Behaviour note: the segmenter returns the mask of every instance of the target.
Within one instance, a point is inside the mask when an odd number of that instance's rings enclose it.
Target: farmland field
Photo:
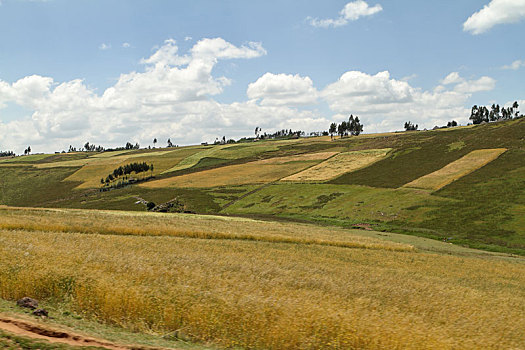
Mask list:
[[[179,187],[208,187],[249,184],[266,183],[276,181],[316,164],[321,160],[325,159],[334,155],[336,153],[330,152],[317,153],[297,156],[281,157],[273,158],[237,165],[232,165],[175,177],[168,178],[147,183],[142,185],[143,187],[154,188]]]
[[[525,263],[523,259],[489,254],[473,250],[457,250],[449,244],[397,235],[383,235],[370,231],[348,230],[310,225],[207,216],[51,209],[20,209],[3,207],[0,211],[0,294],[3,299],[13,300],[29,294],[52,306],[60,305],[64,310],[126,329],[157,334],[176,332],[178,338],[230,347],[279,349],[356,348],[434,348],[438,349],[523,348]]]
[[[317,165],[307,169],[301,172],[282,179],[282,181],[324,181],[332,179],[344,174],[367,166],[385,157],[390,149],[382,149],[378,150],[369,150],[348,152],[340,153],[329,159]]]
[[[417,179],[403,186],[433,190],[437,190],[466,175],[476,170],[494,160],[507,150],[505,149],[484,149],[473,151],[459,159],[447,165],[441,169]]]

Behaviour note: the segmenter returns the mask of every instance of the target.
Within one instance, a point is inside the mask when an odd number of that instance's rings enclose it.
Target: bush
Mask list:
[[[153,202],[148,202],[147,205],[147,210],[151,210],[157,205]]]

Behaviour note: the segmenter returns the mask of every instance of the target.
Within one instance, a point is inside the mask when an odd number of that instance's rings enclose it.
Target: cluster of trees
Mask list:
[[[0,151],[0,157],[8,157],[15,156],[15,153],[12,151]]]
[[[93,144],[88,143],[90,142],[86,142],[84,146],[84,150],[88,152],[102,152],[105,150],[104,147],[100,146],[96,146]]]
[[[113,172],[108,175],[105,179],[103,178],[100,179],[101,184],[106,186],[118,179],[122,177],[126,178],[133,173],[137,174],[150,171],[152,176],[154,168],[153,164],[147,164],[146,162],[138,163],[135,162],[121,166],[113,170]]]
[[[29,145],[24,151],[24,155],[29,155],[31,152],[31,148]]]
[[[215,145],[220,145],[236,143],[237,142],[233,139],[228,139],[227,141],[225,136],[223,136],[222,139],[216,138],[214,142]]]
[[[471,115],[469,119],[471,120],[473,124],[480,124],[483,122],[493,122],[501,120],[507,120],[521,117],[518,111],[519,105],[516,100],[511,107],[502,107],[498,104],[492,104],[490,110],[485,106],[480,106],[474,105],[471,110]]]
[[[416,124],[414,124],[410,121],[406,122],[405,121],[404,127],[406,131],[414,131],[418,130],[418,125]]]
[[[329,133],[332,139],[336,133],[342,138],[349,135],[349,134],[353,136],[358,136],[363,130],[363,126],[360,122],[358,116],[350,115],[348,122],[344,120],[341,124],[331,123],[329,129]]]
[[[255,138],[263,140],[266,139],[281,139],[294,138],[298,138],[306,134],[305,132],[300,130],[294,131],[291,129],[284,129],[277,131],[273,133],[266,133],[262,134],[262,128],[256,126],[255,131]],[[247,138],[242,138],[237,142],[242,142],[251,139]],[[228,140],[227,143],[234,143],[236,140]]]

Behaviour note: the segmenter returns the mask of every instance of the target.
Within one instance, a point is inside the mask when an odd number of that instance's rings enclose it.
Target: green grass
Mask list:
[[[417,211],[408,208],[429,200],[433,201],[436,206],[445,200],[431,196],[428,192],[409,189],[384,189],[353,185],[311,184],[278,183],[267,187],[241,200],[224,210],[224,213],[231,214],[252,215],[259,214],[283,216],[291,216],[308,220],[312,218],[323,218],[344,220],[348,223],[384,223],[402,219],[416,222],[423,219],[429,209],[423,208]]]
[[[78,168],[65,168],[67,167],[44,169],[39,169],[23,166],[25,167],[0,167],[0,203],[15,206],[38,206],[57,205],[60,201],[73,195],[72,190],[80,183],[74,182],[61,182]]]

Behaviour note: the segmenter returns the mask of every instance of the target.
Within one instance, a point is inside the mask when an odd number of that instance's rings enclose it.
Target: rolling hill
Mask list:
[[[332,140],[327,137],[241,143],[236,144],[95,153],[91,152],[26,156],[0,160],[0,203],[12,206],[49,207],[145,211],[144,202],[164,203],[177,199],[178,207],[190,212],[288,220],[401,233],[442,240],[452,243],[481,249],[525,255],[525,119],[468,127],[459,127],[429,131],[371,134]],[[102,192],[100,180],[117,168],[132,162],[144,162],[154,165],[153,178],[120,188]]]

